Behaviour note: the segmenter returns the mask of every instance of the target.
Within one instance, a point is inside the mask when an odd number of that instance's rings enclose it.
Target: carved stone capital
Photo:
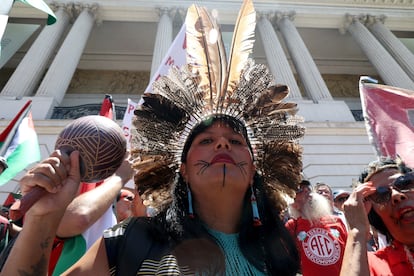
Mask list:
[[[276,16],[276,12],[272,11],[267,11],[269,12],[256,12],[256,16],[258,20],[261,20],[266,19],[266,20],[270,21],[271,24],[274,25],[274,23]]]
[[[367,26],[369,26],[373,25],[377,23],[381,23],[384,24],[387,17],[385,16],[387,15],[368,15],[367,18],[367,23],[366,21]]]
[[[286,12],[277,12],[275,17],[274,20],[276,20],[276,24],[278,25],[278,24],[281,20],[286,19],[293,21],[295,20],[296,12],[294,11],[290,11]]]
[[[368,15],[366,14],[360,14],[356,15],[347,13],[344,18],[344,22],[343,26],[339,29],[340,33],[344,34],[354,22],[359,22],[365,25],[366,24],[368,19]]]
[[[179,7],[181,8],[177,8],[176,11],[177,17],[183,21],[184,21],[187,11],[187,9],[185,8]]]
[[[84,3],[78,2],[73,4],[73,12],[76,17],[80,15],[80,13],[87,9],[89,13],[90,13],[97,24],[100,24],[102,20],[100,19],[99,12],[99,4],[95,3]]]
[[[161,7],[157,7],[156,9],[158,13],[160,19],[163,15],[166,15],[170,17],[172,19],[174,18],[176,14],[178,9],[177,8]]]
[[[59,11],[57,10],[62,10],[68,14],[71,22],[74,20],[75,16],[73,8],[74,3],[66,3],[56,2],[56,1],[49,4],[49,5],[51,9],[55,12]]]
[[[365,24],[368,18],[368,15],[366,14],[360,14],[356,15],[350,14],[347,13],[345,16],[345,21],[349,23],[350,24],[357,22],[362,22],[360,23]]]

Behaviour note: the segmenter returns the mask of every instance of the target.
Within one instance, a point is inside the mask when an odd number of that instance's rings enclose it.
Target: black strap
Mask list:
[[[148,223],[145,219],[139,218],[132,218],[128,225],[125,231],[123,241],[119,248],[117,263],[116,274],[120,276],[136,275],[143,262],[147,257],[149,253],[153,243],[149,233],[149,227]]]

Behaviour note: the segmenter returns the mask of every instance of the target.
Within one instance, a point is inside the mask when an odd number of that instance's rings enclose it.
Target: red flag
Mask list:
[[[362,77],[360,81],[360,92],[363,114],[366,124],[368,135],[378,155],[387,156],[394,158],[398,155],[405,161],[408,166],[414,167],[414,91],[378,84],[365,82],[366,78]]]
[[[114,104],[112,98],[112,96],[107,94],[104,99],[101,107],[99,115],[102,116],[104,116],[113,120],[115,120],[116,119],[115,112]]]

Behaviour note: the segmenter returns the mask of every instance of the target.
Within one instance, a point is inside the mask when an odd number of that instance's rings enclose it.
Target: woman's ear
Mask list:
[[[180,166],[180,170],[179,171],[183,179],[187,182],[186,166],[183,162]]]

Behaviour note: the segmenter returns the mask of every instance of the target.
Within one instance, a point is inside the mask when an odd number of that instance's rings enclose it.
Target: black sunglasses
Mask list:
[[[309,192],[310,192],[310,189],[306,187],[305,189],[305,187],[301,187],[296,190],[296,194],[304,192],[304,191]]]
[[[125,199],[129,201],[133,201],[134,200],[134,196],[133,195],[121,196],[121,192],[120,194],[118,194],[116,201],[118,201],[125,198]]]
[[[127,196],[123,198],[127,199],[129,201],[133,201],[134,200],[134,196]]]
[[[342,196],[344,197],[340,197],[334,200],[336,202],[344,202],[350,197],[348,196]]]
[[[398,192],[405,193],[414,191],[414,172],[411,172],[404,175],[399,176],[393,183],[391,186],[387,186],[377,187],[375,193],[367,197],[367,198],[375,203],[380,204],[384,204],[388,202],[391,198],[392,193],[392,189],[394,189],[398,191]]]

